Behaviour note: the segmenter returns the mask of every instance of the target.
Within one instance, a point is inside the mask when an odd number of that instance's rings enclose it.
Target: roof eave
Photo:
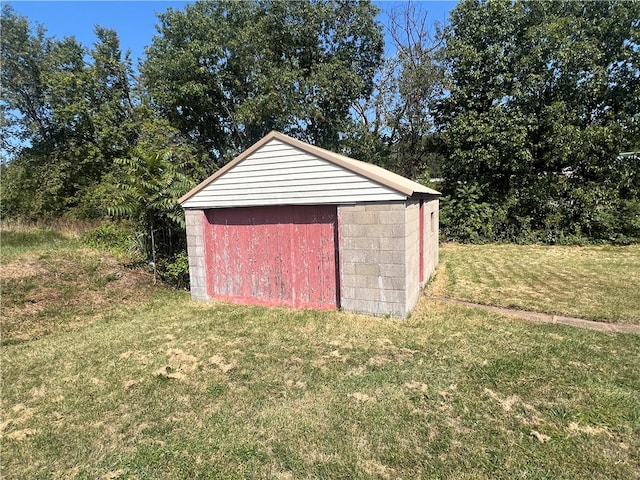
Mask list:
[[[275,139],[292,146],[312,155],[323,159],[394,190],[405,195],[409,198],[415,198],[420,197],[429,198],[438,197],[442,194],[434,190],[431,192],[422,192],[414,190],[396,182],[392,179],[386,178],[341,159],[339,155],[301,141],[276,131],[272,131],[263,138],[223,167],[210,176],[180,198],[177,202],[182,205],[188,200],[204,188],[271,140]]]

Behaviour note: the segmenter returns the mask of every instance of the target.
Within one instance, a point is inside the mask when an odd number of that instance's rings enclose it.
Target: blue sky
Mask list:
[[[43,24],[49,35],[57,37],[74,36],[85,46],[90,47],[95,40],[93,29],[95,25],[111,28],[118,32],[123,50],[131,50],[134,66],[144,54],[144,47],[150,44],[153,36],[156,32],[157,14],[165,11],[169,8],[183,9],[186,4],[193,2],[152,0],[148,1],[17,1],[8,1],[18,13],[26,17],[31,21]],[[456,1],[413,1],[415,5],[428,11],[430,20],[445,23],[449,12],[455,5]],[[406,2],[373,1],[383,12],[379,19],[385,24],[387,18],[384,12],[403,5]]]

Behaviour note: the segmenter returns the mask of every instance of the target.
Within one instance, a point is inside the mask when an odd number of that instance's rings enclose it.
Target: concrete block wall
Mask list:
[[[405,220],[406,228],[404,237],[406,257],[406,299],[407,311],[411,311],[415,306],[419,298],[421,292],[421,288],[419,275],[420,271],[420,204],[419,200],[413,200],[407,202],[405,210]]]
[[[406,289],[407,267],[405,252],[406,243],[405,224],[405,202],[389,202],[385,203],[338,206],[339,235],[340,241],[339,252],[341,284],[340,289],[341,305],[345,310],[378,315],[389,315],[403,317],[408,313]]]
[[[185,210],[185,217],[187,241],[187,246],[189,261],[190,283],[190,287],[192,299],[197,300],[209,300],[207,292],[204,239],[204,235],[206,218],[203,210]]]

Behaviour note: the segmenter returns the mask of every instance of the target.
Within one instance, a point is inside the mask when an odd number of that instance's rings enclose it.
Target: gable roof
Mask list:
[[[427,187],[375,165],[364,162],[311,145],[276,131],[272,131],[259,141],[184,195],[177,201],[182,204],[202,190],[266,144],[274,139],[332,163],[410,197],[416,194],[439,196],[440,192]]]

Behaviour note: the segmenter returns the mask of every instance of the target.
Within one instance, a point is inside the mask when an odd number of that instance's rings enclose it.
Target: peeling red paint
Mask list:
[[[204,234],[207,281],[207,293],[212,297],[238,303],[331,309],[338,307],[337,266],[337,215],[335,206],[275,206],[271,207],[228,208],[207,210]]]

